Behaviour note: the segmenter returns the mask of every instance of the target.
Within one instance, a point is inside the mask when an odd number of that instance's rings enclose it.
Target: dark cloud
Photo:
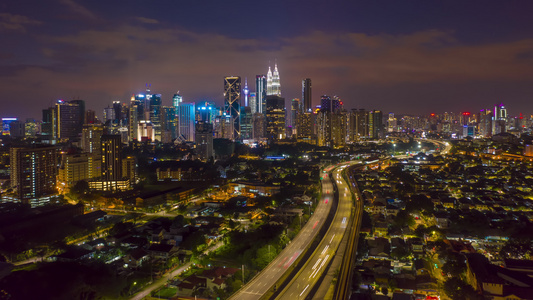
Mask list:
[[[8,32],[12,31],[25,33],[27,25],[41,25],[42,22],[35,20],[29,18],[25,16],[7,13],[0,13],[0,32],[5,31],[3,32]]]
[[[102,17],[89,6],[85,7],[72,0],[59,0],[75,16],[93,21],[91,26],[75,23],[81,27],[62,31],[52,30],[33,35],[32,44],[19,44],[33,50],[27,57],[11,48],[5,55],[0,54],[0,90],[0,110],[5,114],[40,117],[40,110],[56,99],[79,97],[87,100],[89,108],[94,109],[100,114],[103,108],[115,100],[129,101],[131,94],[141,91],[146,83],[151,83],[153,92],[163,93],[164,103],[169,105],[173,93],[179,89],[187,102],[211,99],[222,105],[223,76],[234,75],[247,77],[253,91],[254,75],[267,73],[268,65],[277,61],[280,70],[283,95],[288,99],[301,97],[301,78],[312,78],[315,105],[321,94],[335,94],[344,99],[348,108],[361,107],[391,110],[401,113],[424,113],[439,108],[448,110],[462,110],[466,102],[473,110],[502,101],[533,112],[533,103],[524,100],[533,97],[533,71],[532,65],[533,38],[526,35],[510,40],[499,40],[465,43],[457,30],[422,29],[413,31],[368,33],[361,30],[334,30],[311,28],[290,36],[285,35],[273,36],[259,34],[242,36],[221,30],[194,30],[185,26],[138,13],[116,20]],[[47,25],[19,15],[0,14],[0,27],[5,29],[1,22],[21,25],[21,30],[12,24],[12,31],[20,31],[31,25]],[[17,64],[8,63],[13,54],[17,57]],[[19,99],[20,106],[12,104],[14,98]],[[96,22],[105,18],[109,23]],[[513,105],[509,105],[511,114]]]

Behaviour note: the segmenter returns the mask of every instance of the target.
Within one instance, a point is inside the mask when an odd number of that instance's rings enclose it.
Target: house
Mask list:
[[[145,250],[141,248],[138,248],[131,251],[123,258],[124,262],[124,263],[128,265],[128,267],[139,267],[143,264],[142,263],[149,259],[149,255],[148,254]]]
[[[147,251],[151,257],[156,258],[167,259],[173,255],[176,249],[173,245],[165,244],[159,244],[156,243],[152,244],[148,247]]]
[[[450,221],[447,214],[443,212],[435,212],[434,215],[434,219],[436,223],[438,228],[444,228],[442,229],[448,228]]]
[[[415,259],[414,262],[416,273],[417,276],[423,275],[427,275],[431,274],[431,266],[429,262],[423,259]]]
[[[240,269],[232,268],[218,267],[213,269],[208,270],[204,270],[198,277],[207,279],[207,288],[211,289],[215,288],[222,289],[227,288],[225,283],[228,278],[233,276]]]
[[[196,291],[200,289],[203,289],[207,287],[207,280],[206,278],[202,278],[195,275],[191,275],[183,280],[182,282],[177,285],[178,293],[178,294],[186,296],[190,296]]]

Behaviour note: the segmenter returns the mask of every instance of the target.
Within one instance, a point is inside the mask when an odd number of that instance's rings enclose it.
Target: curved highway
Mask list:
[[[349,185],[345,181],[342,177],[341,173],[351,162],[335,169],[332,174],[338,189],[339,197],[338,209],[329,229],[324,237],[318,247],[299,272],[279,295],[276,299],[305,299],[310,293],[328,267],[329,262],[333,259],[345,233],[352,213],[353,203]]]
[[[298,234],[276,258],[264,269],[242,288],[229,298],[232,299],[243,299],[248,300],[255,299],[259,299],[267,292],[272,289],[277,282],[287,271],[291,270],[293,264],[313,240],[323,225],[331,209],[331,202],[333,198],[333,186],[330,178],[328,178],[327,173],[323,173],[325,177],[322,181],[322,197],[313,214],[307,223]]]

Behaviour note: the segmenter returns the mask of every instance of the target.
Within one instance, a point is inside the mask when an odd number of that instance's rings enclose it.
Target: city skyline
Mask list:
[[[512,115],[532,113],[533,105],[529,100],[533,95],[531,60],[533,49],[532,31],[533,23],[527,14],[529,4],[522,1],[506,2],[506,6],[495,3],[461,3],[460,10],[455,6],[461,2],[431,3],[417,1],[407,4],[390,2],[366,4],[356,3],[333,5],[312,1],[303,6],[296,3],[274,2],[257,16],[247,14],[258,4],[236,5],[234,10],[230,10],[220,3],[212,3],[208,9],[198,4],[179,4],[155,3],[149,7],[133,0],[124,11],[121,4],[96,1],[90,3],[62,0],[49,3],[46,8],[36,1],[1,4],[4,13],[0,14],[0,36],[10,41],[0,53],[1,87],[0,108],[3,116],[39,118],[41,109],[51,105],[58,99],[85,99],[88,107],[101,115],[101,109],[114,101],[127,102],[131,95],[140,92],[146,83],[152,83],[154,92],[163,94],[163,104],[167,106],[174,92],[179,89],[186,101],[215,101],[219,107],[223,102],[223,91],[220,86],[221,78],[230,75],[251,78],[265,73],[269,65],[278,64],[283,82],[283,94],[286,99],[301,98],[301,79],[313,79],[313,106],[322,94],[338,95],[349,108],[381,109],[387,112],[420,114],[449,111],[471,111],[502,102],[508,106]],[[227,22],[228,16],[236,18],[234,22]],[[206,17],[211,22],[199,22]]]

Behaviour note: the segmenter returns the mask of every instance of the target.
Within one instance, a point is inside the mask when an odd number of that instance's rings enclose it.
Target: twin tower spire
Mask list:
[[[267,75],[267,89],[266,94],[268,95],[272,95],[281,96],[280,78],[277,66],[277,64],[275,64],[274,72],[272,73],[270,65]]]

